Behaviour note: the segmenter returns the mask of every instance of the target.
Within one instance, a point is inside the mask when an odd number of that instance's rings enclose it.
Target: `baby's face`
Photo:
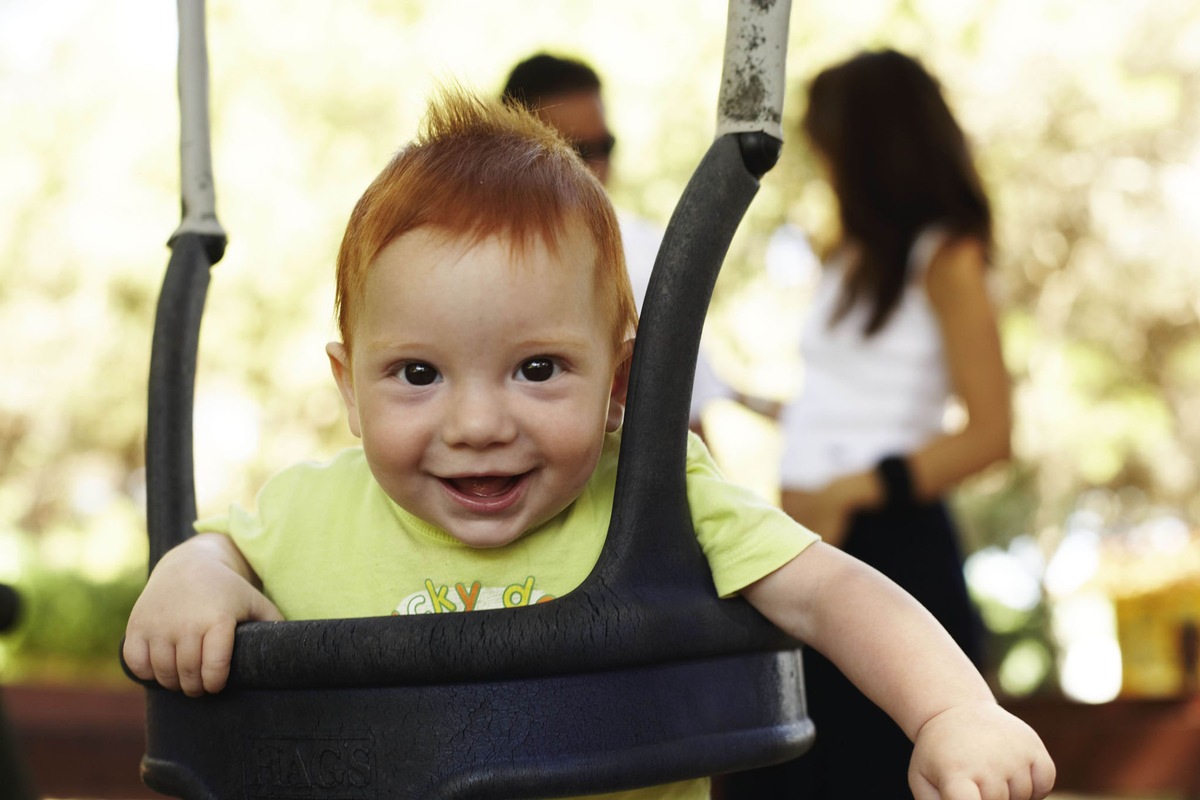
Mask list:
[[[555,256],[543,243],[510,253],[507,240],[492,238],[469,248],[460,240],[445,240],[427,229],[417,229],[391,242],[371,266],[349,360],[340,344],[329,345],[331,361],[348,410],[351,429],[361,440],[373,474],[394,502],[472,547],[503,546],[557,514],[578,496],[598,462],[605,431],[618,427],[624,400],[624,381],[613,381],[619,360],[612,350],[609,325],[597,302],[592,279],[597,252],[590,237],[574,226]]]

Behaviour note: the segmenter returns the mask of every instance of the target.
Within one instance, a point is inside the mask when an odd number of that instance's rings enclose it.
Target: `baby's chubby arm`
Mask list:
[[[983,678],[945,630],[916,600],[874,569],[819,541],[776,571],[745,588],[741,594],[776,625],[825,655],[861,690],[896,721],[915,745],[908,778],[916,800],[1039,800],[1050,793],[1056,770],[1041,740],[1029,726],[999,706]]]
[[[131,613],[122,654],[128,667],[138,678],[155,680],[161,685],[194,696],[221,691],[228,677],[236,623],[251,620],[274,621],[283,619],[277,608],[262,594],[257,576],[230,538],[218,533],[199,533],[167,552],[155,567]]]

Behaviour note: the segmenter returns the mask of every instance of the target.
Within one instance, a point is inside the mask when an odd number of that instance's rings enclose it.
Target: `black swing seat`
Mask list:
[[[726,134],[715,141],[684,191],[656,262],[636,343],[611,528],[597,565],[581,587],[553,602],[517,609],[417,616],[242,624],[237,632],[229,686],[219,694],[193,700],[149,683],[144,783],[157,791],[190,800],[342,800],[412,798],[554,798],[647,786],[780,762],[803,753],[814,736],[803,693],[799,643],[780,632],[742,599],[719,601],[690,522],[684,474],[688,404],[704,315],[722,260],[763,170],[745,166],[764,146],[778,154],[778,141],[761,134]],[[196,335],[213,244],[186,234],[175,241],[156,324],[147,460],[152,483],[148,507],[153,559],[189,533],[193,518],[190,411]]]

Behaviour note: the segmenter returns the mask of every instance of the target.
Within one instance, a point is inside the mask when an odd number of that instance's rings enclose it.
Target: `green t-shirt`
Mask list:
[[[234,505],[227,516],[199,521],[196,530],[229,534],[263,582],[264,591],[288,620],[438,613],[518,606],[551,600],[578,587],[596,563],[608,529],[615,487],[619,434],[609,434],[596,470],[580,496],[561,513],[504,548],[471,549],[395,504],[374,480],[360,447],[344,450],[327,463],[300,463],[276,475],[260,490],[254,514]],[[693,524],[722,598],[727,598],[791,560],[818,538],[759,496],[724,479],[699,437],[689,437],[686,485]],[[637,798],[708,798],[708,781],[700,780],[603,797],[626,800]]]

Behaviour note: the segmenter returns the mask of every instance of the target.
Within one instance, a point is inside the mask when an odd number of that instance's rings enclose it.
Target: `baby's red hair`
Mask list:
[[[517,250],[542,241],[553,253],[569,225],[580,224],[592,235],[598,256],[593,270],[597,296],[610,320],[614,352],[636,329],[636,312],[616,216],[604,188],[560,135],[522,108],[480,98],[457,87],[441,89],[431,101],[418,138],[395,155],[362,195],[351,214],[337,260],[336,303],[339,331],[348,352],[351,348],[351,337],[370,267],[387,243],[406,233],[429,225],[476,243],[493,235],[505,237]]]

